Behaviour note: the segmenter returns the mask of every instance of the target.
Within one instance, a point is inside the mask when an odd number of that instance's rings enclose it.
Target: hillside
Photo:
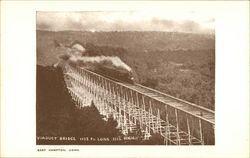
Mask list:
[[[54,45],[53,41],[56,40],[64,45],[68,45],[74,41],[78,40],[85,44],[90,43],[94,45],[100,46],[111,47],[125,48],[129,52],[133,54],[155,51],[173,52],[178,51],[187,51],[208,50],[215,49],[215,38],[213,35],[197,34],[186,33],[168,32],[139,32],[135,31],[115,32],[90,32],[82,31],[84,32],[76,31],[65,31],[57,32],[45,31],[37,30],[37,48],[37,52],[38,64],[42,65],[46,65],[45,60],[49,65],[56,62],[55,55]],[[39,60],[44,58],[44,62]],[[46,55],[43,54],[46,52]]]
[[[61,31],[59,32],[41,31],[38,30],[37,33],[38,37],[43,36],[52,36],[58,40],[63,43],[68,43],[73,41],[71,40],[78,40],[84,43],[92,43],[96,45],[109,45],[115,47],[122,47],[131,50],[157,50],[155,49],[162,50],[177,50],[182,49],[186,50],[189,49],[193,50],[206,49],[213,49],[215,45],[214,41],[215,39],[214,35],[202,34],[183,33],[173,32],[146,32],[132,31],[116,32],[118,31],[112,32],[92,32],[82,31],[84,32],[76,31]]]
[[[67,31],[59,32],[37,31],[37,64],[46,66],[54,64],[58,61],[57,56],[63,53],[64,50],[60,48],[55,48],[54,40],[65,45],[68,45],[74,41],[77,40],[83,43],[89,55],[93,56],[104,55],[109,55],[118,56],[134,70],[139,83],[144,85],[174,96],[211,109],[214,109],[215,79],[215,37],[210,35],[180,33],[158,32],[81,32]]]

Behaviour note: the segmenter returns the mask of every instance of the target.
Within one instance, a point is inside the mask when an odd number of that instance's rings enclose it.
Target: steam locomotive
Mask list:
[[[102,56],[98,57],[81,57],[74,55],[71,54],[71,55],[66,54],[66,55],[60,57],[62,60],[67,61],[73,66],[79,66],[96,73],[116,81],[121,82],[127,83],[134,84],[134,76],[130,67],[120,60],[120,58],[116,57],[106,57]]]
[[[115,67],[114,66],[106,65],[100,65],[92,67],[87,67],[85,68],[91,71],[106,77],[113,80],[120,82],[128,83],[133,84],[134,84],[134,78],[131,71],[128,71],[124,69]]]

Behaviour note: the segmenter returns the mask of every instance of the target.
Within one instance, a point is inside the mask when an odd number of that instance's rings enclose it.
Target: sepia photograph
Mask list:
[[[80,11],[72,12],[64,11],[58,12],[36,11],[36,53],[37,57],[36,80],[36,145],[43,145],[215,145],[215,33],[215,18],[211,15],[194,10],[181,12],[172,11],[154,10],[150,12],[144,11]]]
[[[249,142],[250,123],[249,116],[249,79],[250,75],[249,52],[249,1],[85,1],[14,1],[2,0],[0,7],[1,19],[0,28],[1,32],[0,47],[0,80],[0,123],[1,127],[0,138],[0,157],[8,158],[17,157],[78,157],[95,158],[99,157],[112,158],[161,158],[165,157],[182,158],[211,158],[215,157],[230,158],[238,157],[243,158],[248,158],[250,153]]]

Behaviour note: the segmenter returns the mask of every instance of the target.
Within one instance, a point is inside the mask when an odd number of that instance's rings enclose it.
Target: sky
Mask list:
[[[178,11],[156,10],[151,11],[94,11],[72,12],[37,12],[37,30],[46,30],[57,31],[68,30],[93,31],[91,32],[100,31],[159,31],[176,32],[199,33],[214,33],[215,25],[215,18],[211,12],[204,12],[200,11],[190,10],[183,12]]]

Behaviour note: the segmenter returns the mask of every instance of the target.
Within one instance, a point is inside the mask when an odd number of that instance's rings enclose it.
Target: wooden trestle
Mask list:
[[[144,139],[148,139],[153,133],[158,133],[163,137],[167,145],[197,145],[214,144],[214,114],[212,111],[190,105],[184,105],[188,102],[183,102],[179,100],[172,100],[156,91],[142,87],[144,86],[127,84],[115,81],[80,67],[65,64],[63,69],[65,82],[71,96],[76,102],[78,107],[81,108],[85,106],[90,106],[92,101],[102,115],[106,116],[105,118],[113,117],[118,123],[118,127],[124,135],[139,130],[144,135]]]

